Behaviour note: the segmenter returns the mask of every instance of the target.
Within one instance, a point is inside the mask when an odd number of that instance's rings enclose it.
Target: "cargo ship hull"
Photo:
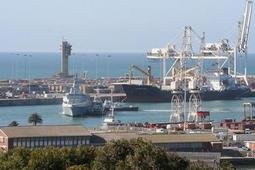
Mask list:
[[[123,84],[122,87],[123,90],[126,94],[126,102],[146,102],[150,103],[159,102],[171,102],[171,97],[172,99],[173,93],[170,91],[166,90],[162,90],[159,88],[155,86],[145,85],[135,85]],[[231,90],[215,91],[201,91],[199,92],[202,100],[204,101],[217,100],[232,100],[239,99],[245,94],[249,93],[249,89],[244,89],[239,88]],[[189,98],[190,94],[191,93],[187,93],[187,99]]]

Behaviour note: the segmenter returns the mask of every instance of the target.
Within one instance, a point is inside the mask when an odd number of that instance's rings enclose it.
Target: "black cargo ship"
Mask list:
[[[121,86],[123,90],[126,94],[126,102],[146,102],[150,103],[159,102],[171,102],[171,99],[174,93],[168,90],[163,90],[156,86],[148,85],[138,85],[126,84],[122,84]],[[242,97],[249,97],[251,93],[250,89],[248,88],[244,88],[238,87],[236,88],[223,90],[219,91],[213,90],[201,90],[199,91],[202,101],[219,100],[232,100],[239,99]],[[187,92],[187,98],[188,99],[191,93]]]

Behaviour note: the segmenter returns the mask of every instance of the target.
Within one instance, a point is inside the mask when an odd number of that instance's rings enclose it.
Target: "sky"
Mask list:
[[[206,42],[213,42],[218,41],[223,38],[228,38],[234,43],[237,39],[237,22],[242,19],[245,4],[245,0],[7,0],[0,0],[0,37],[1,43],[0,48],[0,52],[14,52],[18,51],[33,52],[58,52],[60,43],[62,39],[68,40],[73,46],[73,51],[78,52],[144,52],[150,50],[151,48],[164,47],[169,43],[176,43],[180,45],[183,32],[185,26],[190,25],[199,34],[206,33]],[[249,52],[255,52],[255,39],[254,22],[255,18],[253,14],[250,32],[249,43]],[[199,42],[194,38],[194,44]]]

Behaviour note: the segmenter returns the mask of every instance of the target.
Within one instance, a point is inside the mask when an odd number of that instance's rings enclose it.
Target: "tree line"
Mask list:
[[[0,170],[8,170],[12,169],[19,170],[70,170],[126,170],[172,170],[170,169],[179,170],[207,170],[214,169],[201,162],[190,162],[189,160],[180,157],[175,154],[171,154],[156,146],[140,138],[138,139],[112,141],[103,146],[98,147],[88,146],[69,148],[62,148],[50,147],[37,149],[19,148],[13,149],[8,152],[1,152],[0,157]],[[225,163],[223,169],[228,169],[232,167]]]

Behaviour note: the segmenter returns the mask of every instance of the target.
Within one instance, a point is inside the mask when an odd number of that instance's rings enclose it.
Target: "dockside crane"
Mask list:
[[[236,75],[237,69],[237,55],[240,54],[240,55],[245,57],[244,70],[244,78],[247,84],[248,84],[247,79],[247,54],[248,48],[247,48],[249,33],[250,26],[252,13],[253,1],[254,0],[247,0],[246,3],[243,19],[243,20],[239,22],[239,36],[236,47],[235,54],[234,65],[235,63],[234,75]]]
[[[243,20],[239,22],[239,36],[237,45],[237,49],[240,54],[247,54],[247,48],[249,32],[251,19],[252,12],[253,0],[247,0],[246,3],[244,15]]]
[[[138,66],[134,65],[131,65],[129,69],[129,84],[131,84],[131,82],[133,70],[134,69],[138,71],[144,75],[148,76],[147,77],[147,84],[150,85],[151,85],[154,80],[152,75],[151,72],[151,66],[148,66],[147,71],[144,70]]]

